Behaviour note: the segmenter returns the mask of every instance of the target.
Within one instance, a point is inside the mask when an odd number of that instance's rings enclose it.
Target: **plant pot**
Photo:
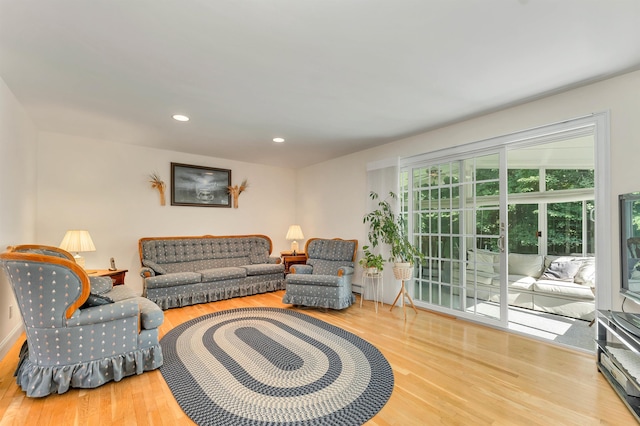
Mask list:
[[[411,263],[405,262],[396,262],[393,267],[394,277],[399,280],[407,280],[412,278],[413,272],[413,267]]]
[[[378,272],[378,268],[374,267],[367,267],[366,270],[367,274],[372,275],[377,274]]]

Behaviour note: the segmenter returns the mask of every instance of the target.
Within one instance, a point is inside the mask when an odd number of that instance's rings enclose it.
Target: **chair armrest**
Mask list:
[[[274,264],[280,264],[282,260],[281,259],[280,257],[270,256],[267,263]]]
[[[144,278],[146,278],[151,277],[156,275],[154,270],[148,267],[142,267],[140,270],[140,276]]]
[[[352,275],[354,272],[354,268],[349,266],[343,266],[338,269],[337,274],[340,277],[347,275]]]
[[[139,314],[139,307],[137,301],[133,300],[125,300],[111,304],[96,306],[84,309],[78,309],[71,318],[67,319],[67,326],[83,326],[104,323],[125,318],[134,318],[137,322]]]
[[[292,265],[290,268],[290,272],[296,274],[312,274],[313,270],[313,266],[311,265],[302,264],[298,264],[296,265]]]

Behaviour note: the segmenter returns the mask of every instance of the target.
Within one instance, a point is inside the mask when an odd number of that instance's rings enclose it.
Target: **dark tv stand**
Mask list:
[[[610,311],[600,310],[596,312],[597,336],[597,367],[640,424],[640,354],[640,336],[635,328],[624,322],[624,316],[614,317]]]

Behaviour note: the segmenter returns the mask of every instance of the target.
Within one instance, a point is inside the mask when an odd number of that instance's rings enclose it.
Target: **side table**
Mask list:
[[[109,277],[113,280],[113,285],[125,285],[125,277],[127,270],[120,270],[122,269],[114,270],[110,270],[87,270],[87,274],[91,276]]]
[[[289,269],[291,265],[300,264],[305,264],[307,259],[306,253],[302,252],[298,252],[294,255],[292,251],[283,251],[279,254],[281,254],[282,260],[285,267],[285,274],[289,274]]]
[[[379,271],[374,272],[367,269],[365,269],[362,276],[362,293],[360,299],[360,307],[362,307],[362,303],[366,292],[368,288],[371,288],[373,295],[373,299],[375,306],[375,312],[378,313],[378,302],[383,306],[382,294],[383,290],[383,273]]]

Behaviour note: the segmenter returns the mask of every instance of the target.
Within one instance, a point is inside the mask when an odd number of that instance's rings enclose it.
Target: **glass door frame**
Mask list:
[[[520,145],[533,141],[556,140],[562,133],[588,129],[594,134],[595,144],[595,216],[596,253],[601,254],[596,256],[596,280],[600,291],[596,292],[596,309],[612,309],[612,288],[610,279],[613,273],[611,268],[612,258],[615,254],[609,256],[613,249],[611,226],[611,205],[608,201],[611,197],[611,187],[609,125],[609,112],[605,111],[581,117],[484,140],[460,145],[400,159],[399,164],[400,171],[406,170],[421,163],[436,163],[465,154],[470,156],[502,147],[516,148]],[[428,305],[427,309],[443,312],[452,315],[464,317],[456,311],[440,309],[436,306]],[[509,324],[502,324],[507,317],[501,314],[502,320],[498,326],[507,328]],[[501,282],[507,282],[506,274],[501,271]],[[505,264],[506,252],[502,254],[501,263]],[[501,191],[500,197],[507,197],[506,191]],[[410,234],[413,235],[413,224],[410,222]],[[501,199],[501,205],[507,206],[507,202]],[[503,294],[500,300],[506,300]]]

